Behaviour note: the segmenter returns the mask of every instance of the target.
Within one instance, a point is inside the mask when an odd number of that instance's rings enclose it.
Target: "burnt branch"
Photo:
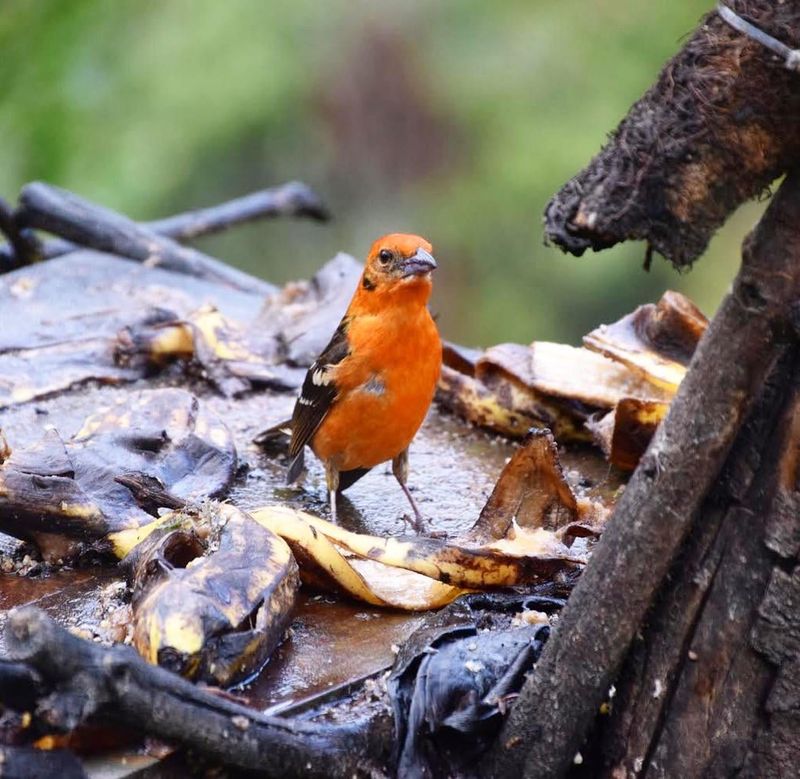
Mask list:
[[[45,750],[32,747],[18,746],[0,746],[0,765],[4,777],[52,777],[57,776],[61,779],[87,779],[87,775],[77,757],[65,749]]]
[[[15,224],[38,228],[62,236],[37,245],[36,254],[21,254],[19,244],[11,242],[0,250],[0,262],[10,265],[25,264],[33,259],[48,259],[75,250],[77,245],[109,252],[141,261],[149,260],[162,267],[237,288],[267,292],[271,289],[266,284],[260,285],[249,276],[207,255],[175,243],[218,232],[258,219],[282,216],[303,217],[325,222],[330,216],[321,200],[310,188],[299,182],[290,183],[264,190],[211,207],[176,215],[162,220],[139,224],[118,213],[85,200],[67,191],[42,183],[32,183],[23,188],[18,211],[8,214]],[[30,229],[23,228],[21,234],[26,240],[30,239]]]
[[[19,217],[23,224],[55,234],[86,247],[111,253],[237,289],[253,292],[267,292],[271,287],[258,280],[192,248],[184,247],[171,239],[156,234],[147,228],[116,212],[88,201],[68,191],[39,182],[26,185],[21,191]]]
[[[578,750],[670,566],[716,482],[744,420],[775,364],[789,348],[793,305],[800,294],[800,175],[789,175],[756,229],[744,245],[742,268],[733,287],[702,340],[670,410],[627,487],[560,620],[559,626],[538,664],[536,674],[527,681],[492,754],[491,772],[497,776],[545,777],[561,775]]]
[[[300,182],[290,182],[285,184],[246,195],[215,206],[187,212],[163,219],[146,223],[146,227],[156,233],[182,242],[198,237],[223,231],[232,227],[260,219],[282,217],[307,218],[322,222],[330,220],[330,213],[318,195],[308,186]]]
[[[10,613],[6,640],[12,658],[39,673],[50,694],[39,699],[34,718],[54,730],[69,731],[90,718],[129,727],[181,743],[227,765],[258,771],[259,775],[325,777],[369,774],[370,735],[354,724],[322,725],[270,717],[200,688],[159,667],[148,664],[129,647],[119,646],[108,648],[75,637],[37,609],[30,607]]]
[[[0,232],[5,236],[8,243],[7,247],[0,247],[0,273],[25,265],[33,263],[42,257],[43,247],[32,230],[21,227],[15,211],[5,199],[0,198]]]
[[[220,232],[236,226],[261,219],[283,217],[306,218],[322,222],[330,220],[330,213],[320,197],[308,186],[300,182],[291,182],[262,190],[210,207],[182,213],[159,220],[142,223],[142,226],[161,236],[181,242]],[[29,264],[37,259],[50,259],[74,251],[79,248],[75,243],[59,238],[33,243],[37,252],[33,254],[10,239],[11,235],[0,223],[0,229],[9,237],[9,245],[0,247],[0,266],[14,267]],[[31,231],[22,231],[24,239],[32,242],[36,241]],[[16,217],[11,208],[6,204],[5,212],[9,219]]]
[[[663,69],[656,84],[633,106],[604,149],[549,202],[544,216],[547,240],[578,256],[588,248],[603,249],[628,239],[642,239],[678,266],[690,264],[704,251],[711,237],[738,205],[766,191],[771,182],[797,165],[800,154],[800,76],[786,69],[784,60],[756,41],[728,25],[715,11],[707,16],[682,49]],[[775,3],[762,0],[732,0],[728,4],[743,17],[792,48],[800,42],[800,0]]]

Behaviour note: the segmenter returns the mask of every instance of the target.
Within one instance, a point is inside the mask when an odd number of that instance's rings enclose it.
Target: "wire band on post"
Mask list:
[[[720,1],[717,6],[717,11],[723,20],[738,31],[764,46],[784,60],[784,67],[796,73],[800,73],[800,50],[791,48],[744,19],[737,14],[729,7]]]

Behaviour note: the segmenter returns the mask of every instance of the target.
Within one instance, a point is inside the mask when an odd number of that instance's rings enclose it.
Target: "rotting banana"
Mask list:
[[[581,557],[572,555],[550,530],[516,528],[516,539],[473,547],[462,546],[424,537],[388,538],[353,533],[331,523],[308,514],[281,506],[268,506],[250,511],[256,521],[281,535],[288,532],[299,533],[304,525],[327,537],[330,541],[360,557],[394,567],[410,570],[449,585],[466,589],[508,586],[536,583],[553,578],[560,571],[577,568],[586,561]]]
[[[187,533],[186,524],[178,513],[169,515],[151,524],[141,544],[150,546],[134,565],[134,592],[142,593],[133,604],[133,644],[143,657],[190,678],[195,678],[221,686],[228,686],[245,678],[260,668],[282,638],[289,621],[299,583],[297,564],[286,542],[229,504],[214,504],[213,515],[208,554],[178,564],[164,556],[170,540]],[[130,547],[131,535],[111,540],[118,553]]]

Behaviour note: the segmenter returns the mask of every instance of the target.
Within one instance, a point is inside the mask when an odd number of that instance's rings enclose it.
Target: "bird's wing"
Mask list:
[[[297,456],[302,455],[304,446],[309,443],[339,393],[331,369],[349,355],[349,346],[347,338],[348,318],[344,317],[340,323],[329,343],[307,372],[300,395],[294,409],[292,419],[292,437],[290,445],[290,457],[299,460],[302,468],[302,459]]]

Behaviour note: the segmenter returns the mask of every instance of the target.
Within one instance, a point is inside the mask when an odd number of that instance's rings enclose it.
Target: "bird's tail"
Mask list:
[[[286,419],[271,427],[264,430],[257,435],[252,441],[258,445],[267,445],[284,436],[291,437],[292,419]]]
[[[283,444],[280,439],[285,438],[290,438],[292,434],[292,419],[287,419],[259,433],[253,440],[258,445],[270,449],[274,449],[276,444],[282,448]],[[291,484],[297,480],[304,468],[304,450],[301,450],[292,460],[287,472],[286,484]],[[288,439],[286,443],[288,446]]]
[[[304,447],[295,457],[292,461],[288,469],[287,474],[286,483],[291,484],[297,480],[303,471],[304,465]]]

